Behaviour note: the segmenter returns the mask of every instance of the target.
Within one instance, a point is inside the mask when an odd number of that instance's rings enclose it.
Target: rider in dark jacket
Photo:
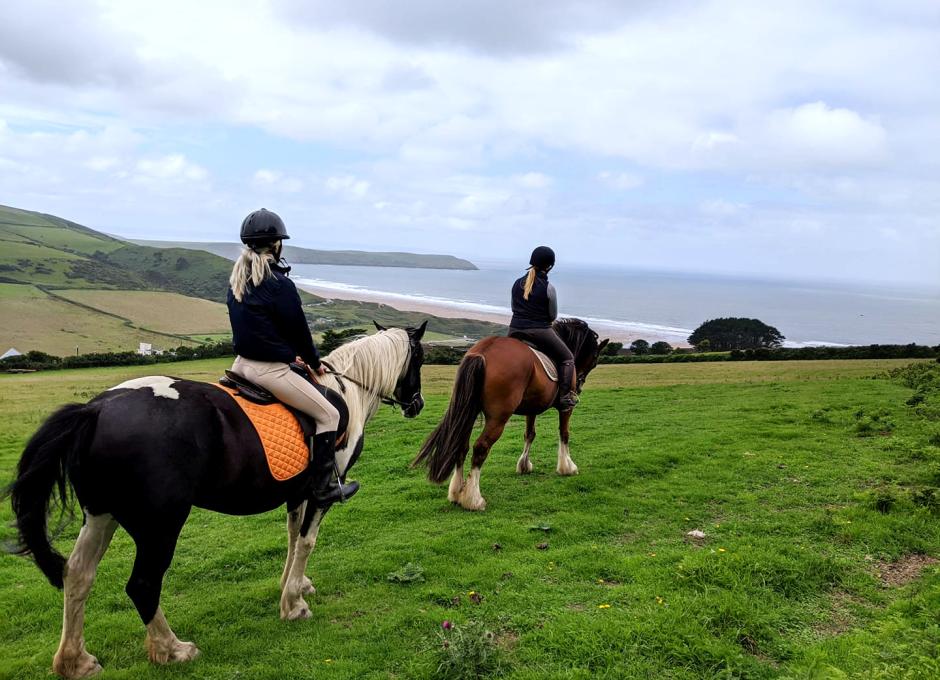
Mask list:
[[[250,214],[242,223],[241,238],[245,246],[233,268],[227,300],[236,356],[232,370],[270,392],[281,401],[311,416],[317,424],[309,468],[312,484],[311,500],[315,507],[324,508],[335,502],[352,496],[360,488],[357,482],[342,483],[334,477],[336,440],[340,413],[312,383],[292,370],[290,364],[296,361],[305,363],[310,373],[322,376],[325,371],[311,336],[296,287],[287,275],[291,269],[281,262],[282,240],[289,238],[283,221],[275,213],[262,209]]]
[[[512,289],[512,317],[508,336],[531,342],[550,357],[559,366],[559,405],[562,410],[571,410],[577,403],[578,399],[575,387],[574,355],[551,325],[557,317],[557,297],[554,287],[548,280],[548,273],[555,264],[555,255],[551,248],[541,245],[531,253],[529,272],[515,282]]]
[[[259,286],[253,286],[247,289],[240,302],[236,301],[232,289],[228,290],[228,306],[233,335],[233,343],[236,354],[246,358],[260,361],[290,363],[298,356],[315,372],[320,366],[320,358],[311,336],[295,284],[287,276],[291,268],[278,263],[270,263],[272,276],[264,279]]]

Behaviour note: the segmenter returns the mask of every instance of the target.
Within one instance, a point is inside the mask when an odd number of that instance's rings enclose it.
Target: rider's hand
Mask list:
[[[326,368],[321,364],[320,366],[315,369],[314,368],[314,372],[319,376],[323,376],[326,375]]]

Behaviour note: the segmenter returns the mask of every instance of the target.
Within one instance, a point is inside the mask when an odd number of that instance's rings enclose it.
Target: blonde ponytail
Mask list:
[[[237,301],[241,302],[247,290],[249,282],[256,287],[262,283],[268,277],[272,276],[271,265],[276,259],[269,247],[261,248],[257,251],[245,246],[234,265],[229,281],[234,296]]]
[[[533,266],[529,268],[527,276],[524,285],[524,289],[523,291],[525,300],[528,300],[534,286],[536,279],[537,271],[536,273],[536,268]]]

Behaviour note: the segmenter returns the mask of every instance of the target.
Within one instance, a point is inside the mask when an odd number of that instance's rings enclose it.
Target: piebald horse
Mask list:
[[[64,589],[64,615],[61,641],[53,662],[53,671],[67,678],[82,678],[102,670],[96,658],[85,650],[83,634],[85,605],[98,565],[119,525],[124,528],[136,543],[136,557],[126,590],[146,627],[149,658],[156,663],[182,662],[195,658],[199,652],[195,644],[177,639],[160,608],[160,590],[180,533],[193,506],[233,515],[257,514],[287,505],[288,553],[281,579],[280,616],[288,620],[311,617],[304,595],[316,592],[305,571],[325,510],[312,510],[308,528],[302,533],[306,504],[306,474],[281,482],[272,477],[252,425],[235,401],[217,386],[163,376],[149,376],[119,384],[86,403],[65,405],[49,417],[27,444],[10,490],[22,554],[31,554],[52,585]],[[397,401],[406,417],[416,417],[423,407],[420,372],[424,354],[420,342],[427,322],[417,329],[388,329],[339,347],[326,358],[337,375],[323,376],[320,382],[343,393],[350,413],[346,446],[336,453],[337,470],[342,478],[362,452],[364,427],[383,401]],[[65,508],[71,486],[85,519],[68,561],[52,547],[47,526],[49,506],[55,495]]]
[[[428,466],[428,478],[435,483],[441,483],[452,473],[447,499],[469,510],[484,510],[487,505],[480,491],[481,469],[491,448],[500,437],[508,420],[514,413],[527,416],[524,449],[517,463],[517,473],[526,475],[534,469],[528,455],[535,436],[535,418],[556,404],[558,385],[549,378],[540,361],[525,343],[511,337],[487,337],[468,349],[458,369],[449,405],[441,422],[424,443],[412,465],[424,463]],[[581,319],[560,319],[552,325],[574,355],[577,375],[576,388],[580,395],[588,373],[596,366],[599,354],[610,340],[598,341],[598,335]],[[559,410],[560,437],[556,470],[559,475],[575,475],[579,470],[570,457],[569,442],[569,424],[571,413]],[[464,479],[464,464],[475,422],[481,411],[485,419],[484,428],[474,444],[470,475]]]

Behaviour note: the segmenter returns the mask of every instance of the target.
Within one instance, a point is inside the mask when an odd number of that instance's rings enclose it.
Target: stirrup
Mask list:
[[[565,395],[559,397],[558,403],[561,411],[568,411],[572,410],[576,407],[580,400],[579,396],[577,395],[576,391],[572,390]]]

